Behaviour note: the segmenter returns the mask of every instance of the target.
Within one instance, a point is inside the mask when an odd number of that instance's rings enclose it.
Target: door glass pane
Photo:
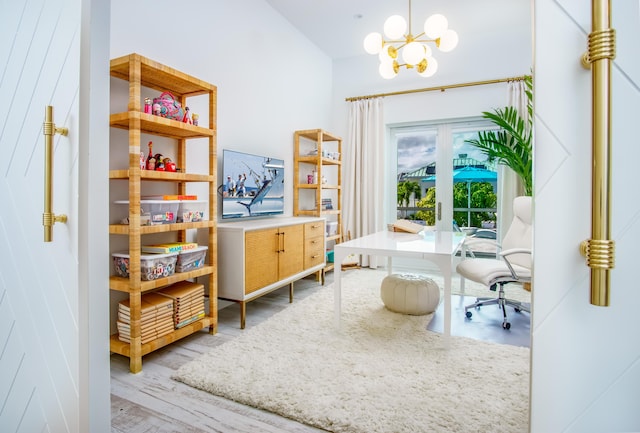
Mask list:
[[[429,180],[429,176],[434,177],[436,170],[436,157],[437,129],[424,126],[419,128],[409,128],[395,130],[395,134],[397,149],[397,218],[406,218],[429,225],[435,225],[435,187],[435,179]]]
[[[496,162],[490,159],[486,155],[471,144],[466,143],[466,140],[476,139],[479,128],[461,130],[454,130],[452,135],[453,149],[453,191],[454,221],[459,228],[475,238],[495,240],[497,231],[497,194],[498,174]],[[493,242],[471,242],[469,244],[474,254],[496,254],[496,247]]]

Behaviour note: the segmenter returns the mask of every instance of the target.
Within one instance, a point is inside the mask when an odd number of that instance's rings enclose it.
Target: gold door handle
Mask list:
[[[615,56],[615,30],[610,28],[610,0],[592,0],[592,29],[588,41],[588,52],[583,55],[581,64],[592,71],[592,185],[591,238],[582,242],[580,246],[580,252],[586,259],[586,263],[591,269],[591,304],[598,306],[608,306],[610,295],[610,272],[614,267],[615,242],[611,239],[611,126],[611,65]]]
[[[64,136],[68,134],[68,128],[57,128],[53,121],[53,106],[46,106],[45,111],[45,120],[43,124],[43,132],[45,139],[45,162],[44,185],[44,210],[43,215],[44,237],[44,242],[52,242],[53,225],[57,222],[66,223],[68,217],[64,214],[56,215],[52,212],[52,191],[53,183],[52,179],[53,165],[53,136],[57,133]]]

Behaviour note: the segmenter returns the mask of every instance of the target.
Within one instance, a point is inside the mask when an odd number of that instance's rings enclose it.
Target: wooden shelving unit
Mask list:
[[[342,236],[342,138],[321,129],[294,131],[294,216],[319,216],[325,218],[327,226],[336,225],[335,233],[326,236],[326,244],[329,249],[334,245],[341,242]],[[323,199],[331,199],[333,209],[323,209]],[[308,183],[307,176],[315,171],[315,183]],[[333,263],[327,262],[325,271],[333,270]]]
[[[115,113],[110,116],[110,127],[128,130],[128,168],[109,171],[110,179],[128,180],[129,225],[114,224],[109,227],[110,234],[128,236],[129,252],[129,278],[111,276],[109,286],[111,290],[129,294],[131,332],[130,343],[120,341],[117,334],[110,336],[110,351],[130,357],[130,372],[135,373],[142,371],[142,356],[207,327],[212,335],[217,332],[217,288],[216,183],[217,88],[213,85],[137,54],[132,54],[111,60],[110,75],[129,82],[129,98],[126,112]],[[205,317],[155,340],[142,344],[140,326],[142,294],[181,281],[194,279],[200,277],[206,279],[208,303],[208,313]],[[141,281],[140,250],[143,236],[156,233],[177,232],[178,241],[186,241],[187,231],[193,229],[207,230],[208,248],[208,260],[205,266],[188,272],[178,273],[151,281]],[[186,194],[186,187],[189,182],[208,182],[208,221],[191,222],[148,226],[140,226],[140,206],[142,181],[173,183],[175,191],[171,193]],[[175,161],[178,167],[186,167],[188,140],[193,139],[208,139],[209,162],[208,173],[176,173],[140,170],[141,133],[176,139]],[[202,123],[208,120],[208,125],[196,126],[178,121],[144,113],[141,87],[153,89],[159,92],[170,91],[183,106],[187,106],[187,98],[200,95],[208,95],[208,119],[200,118]]]

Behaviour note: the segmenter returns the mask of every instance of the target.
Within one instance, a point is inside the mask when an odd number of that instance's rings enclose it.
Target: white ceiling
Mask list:
[[[400,14],[408,20],[410,0],[265,0],[331,58],[336,59],[364,55],[363,40],[367,34],[374,31],[381,32],[386,18],[391,15]],[[521,22],[521,15],[525,10],[528,14],[530,10],[522,5],[530,4],[531,0],[412,0],[411,5],[413,34],[421,33],[424,20],[434,13],[441,13],[448,18],[450,28],[457,31],[461,39],[480,37],[485,33],[495,31],[497,26],[507,31],[510,23]]]

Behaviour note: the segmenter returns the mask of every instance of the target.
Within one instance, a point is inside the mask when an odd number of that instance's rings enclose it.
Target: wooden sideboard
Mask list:
[[[218,298],[239,303],[241,308],[241,328],[244,329],[246,320],[246,303],[283,286],[289,284],[290,302],[293,301],[293,282],[321,270],[325,267],[325,219],[315,217],[277,217],[258,220],[249,220],[218,224]]]

